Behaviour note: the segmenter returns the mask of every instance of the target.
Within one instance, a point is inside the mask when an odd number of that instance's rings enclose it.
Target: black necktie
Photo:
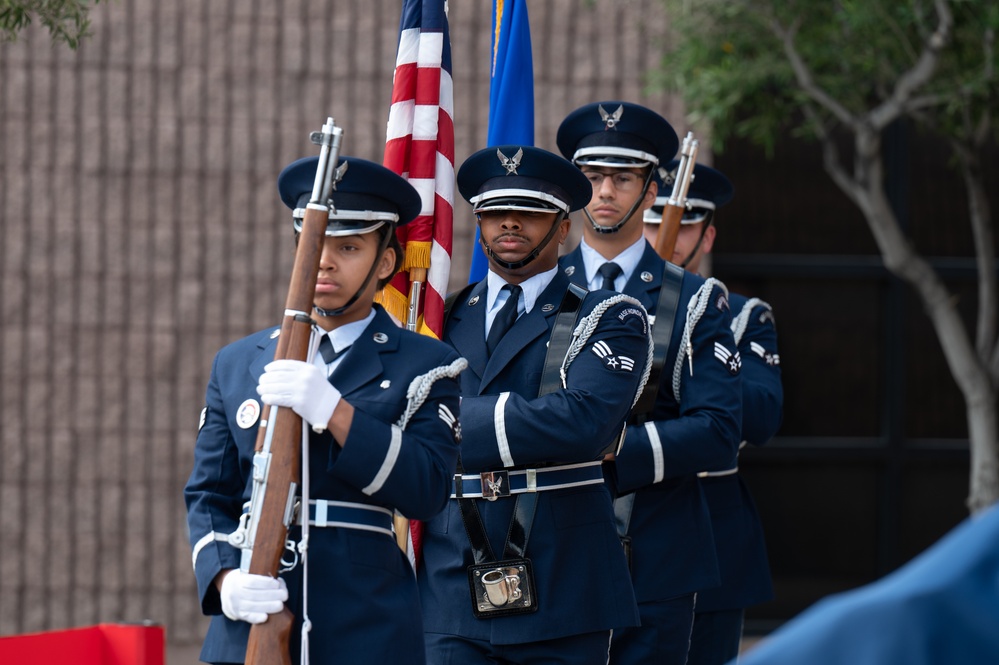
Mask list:
[[[623,272],[619,265],[613,262],[606,262],[598,269],[598,273],[604,278],[600,289],[616,291],[615,284],[615,279]]]
[[[321,339],[319,345],[319,351],[327,365],[328,366],[345,353],[351,348],[350,344],[339,351],[335,351],[329,336],[324,334]]]
[[[502,288],[510,291],[507,300],[496,316],[492,323],[486,342],[487,351],[491,354],[501,339],[512,326],[517,319],[518,315],[518,302],[520,294],[522,290],[520,286],[507,284]]]

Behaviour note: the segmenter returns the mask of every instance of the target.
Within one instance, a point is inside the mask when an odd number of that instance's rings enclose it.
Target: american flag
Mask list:
[[[416,220],[398,230],[398,236],[406,254],[403,269],[382,292],[380,300],[387,310],[403,323],[407,320],[411,282],[425,274],[426,284],[419,311],[417,331],[441,339],[443,323],[443,307],[447,289],[451,263],[454,192],[454,141],[451,57],[445,0],[403,0],[399,40],[383,164],[408,179],[421,195],[422,211]]]

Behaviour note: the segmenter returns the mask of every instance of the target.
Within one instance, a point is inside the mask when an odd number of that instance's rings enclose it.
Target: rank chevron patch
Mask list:
[[[761,345],[756,342],[750,342],[750,349],[764,360],[769,366],[776,366],[780,364],[779,354],[769,352]]]
[[[621,370],[629,372],[634,369],[634,360],[630,357],[615,355],[609,346],[605,341],[602,340],[595,343],[592,349],[594,353],[604,361],[605,366],[613,370]]]
[[[719,342],[715,342],[714,347],[714,354],[716,358],[726,366],[730,374],[735,375],[739,373],[741,369],[741,357],[738,351],[732,352],[727,349],[724,345]]]
[[[445,404],[439,404],[438,414],[441,420],[447,424],[452,430],[455,442],[461,443],[461,431],[460,422],[453,414]]]

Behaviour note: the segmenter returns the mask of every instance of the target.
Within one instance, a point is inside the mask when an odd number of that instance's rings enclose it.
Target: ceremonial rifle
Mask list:
[[[241,569],[248,573],[277,577],[292,520],[300,474],[301,417],[289,408],[265,405],[258,432],[252,470],[252,492],[246,540],[242,545]],[[338,161],[343,131],[329,116],[321,131],[311,133],[310,140],[322,147],[312,193],[305,212],[298,241],[275,359],[308,360],[313,322],[311,316],[318,273],[328,220],[331,188]],[[293,621],[293,614],[286,607],[279,613],[269,615],[265,623],[251,625],[245,663],[249,665],[290,665],[289,639]],[[303,497],[302,512],[308,515],[307,497]]]
[[[676,172],[673,178],[673,186],[671,194],[663,210],[661,222],[658,231],[654,248],[658,255],[667,261],[671,261],[680,226],[687,204],[687,194],[693,174],[699,142],[694,138],[692,133],[688,132],[682,143],[679,162]]]

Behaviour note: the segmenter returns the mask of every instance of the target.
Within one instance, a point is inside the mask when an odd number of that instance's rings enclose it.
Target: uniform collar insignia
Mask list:
[[[622,104],[612,113],[608,114],[602,105],[598,105],[598,111],[602,120],[605,124],[605,130],[613,129],[620,120],[620,119],[623,114],[624,108]]]
[[[506,170],[506,175],[518,175],[517,168],[519,168],[523,155],[523,150],[521,147],[516,154],[511,158],[504,155],[498,148],[497,155],[502,165]]]

